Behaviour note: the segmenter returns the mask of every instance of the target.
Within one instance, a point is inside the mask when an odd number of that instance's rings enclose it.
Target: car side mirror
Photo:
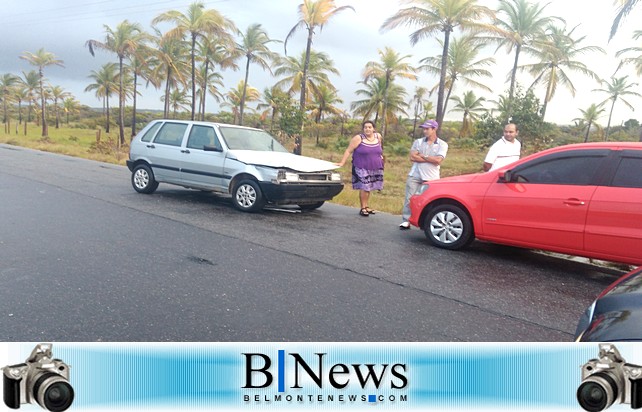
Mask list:
[[[511,170],[507,170],[505,171],[500,171],[498,175],[499,179],[507,183],[512,181],[513,175]]]
[[[216,146],[210,145],[205,145],[203,149],[205,150],[203,151],[208,151],[221,152],[223,151],[222,148]]]

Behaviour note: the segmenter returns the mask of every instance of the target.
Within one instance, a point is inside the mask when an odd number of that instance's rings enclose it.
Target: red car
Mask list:
[[[429,241],[436,246],[448,249],[461,249],[476,239],[521,247],[545,250],[642,266],[642,143],[627,143],[605,142],[567,145],[546,150],[526,157],[512,164],[490,172],[450,177],[425,183],[419,193],[411,198],[411,224],[423,229]]]

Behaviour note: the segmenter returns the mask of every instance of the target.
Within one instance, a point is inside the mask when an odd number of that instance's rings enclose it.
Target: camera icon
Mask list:
[[[38,403],[41,407],[53,412],[62,412],[70,407],[74,398],[74,391],[69,382],[69,365],[58,359],[52,359],[51,344],[42,343],[37,345],[24,363],[2,367],[3,375],[4,402],[8,408],[19,409],[21,404],[30,403]]]
[[[582,408],[590,412],[596,412],[604,410],[615,403],[630,404],[632,409],[642,408],[642,366],[626,363],[615,346],[611,344],[600,344],[598,359],[592,359],[582,366],[582,381],[577,391],[577,399]]]

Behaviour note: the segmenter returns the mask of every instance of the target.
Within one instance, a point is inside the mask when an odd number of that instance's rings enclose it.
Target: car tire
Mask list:
[[[154,175],[151,169],[148,165],[144,164],[140,164],[135,166],[132,172],[131,180],[133,188],[139,193],[148,194],[152,194],[158,187],[159,183],[155,180]]]
[[[468,214],[461,208],[454,205],[445,204],[436,207],[429,211],[424,221],[424,232],[429,241],[434,245],[441,248],[452,250],[458,250],[470,244],[474,239],[474,232],[472,222]]]
[[[323,201],[318,202],[310,204],[302,204],[298,205],[301,210],[305,211],[309,211],[314,210],[320,208],[325,202]]]
[[[265,205],[265,199],[257,182],[249,179],[245,179],[238,182],[234,187],[232,193],[232,201],[234,206],[238,209],[245,212],[257,212],[263,209]]]

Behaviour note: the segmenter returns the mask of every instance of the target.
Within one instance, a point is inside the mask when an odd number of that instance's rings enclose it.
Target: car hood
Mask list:
[[[622,277],[610,285],[596,300],[590,324],[582,337],[583,341],[601,341],[642,340],[642,270],[638,268]]]
[[[430,182],[431,183],[439,182],[450,183],[465,183],[472,182],[484,177],[485,174],[479,173],[469,174],[447,177],[443,178]]]
[[[301,172],[316,172],[332,170],[339,168],[334,163],[314,158],[281,152],[254,151],[248,150],[230,150],[227,156],[248,164],[278,168],[286,168]]]

